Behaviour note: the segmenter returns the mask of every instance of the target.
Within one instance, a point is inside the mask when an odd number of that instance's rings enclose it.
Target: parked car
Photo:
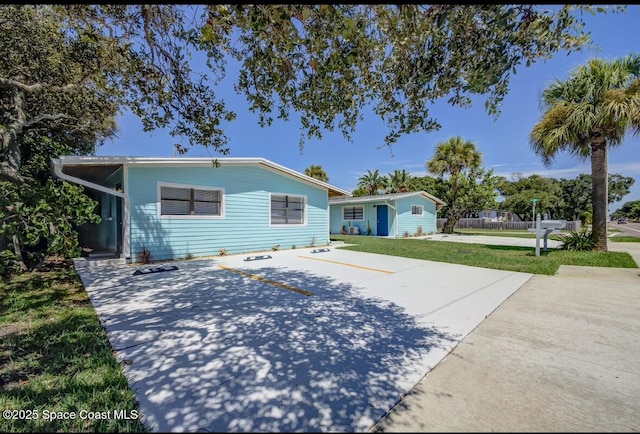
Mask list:
[[[618,219],[618,224],[626,224],[628,223],[628,219],[624,218]]]

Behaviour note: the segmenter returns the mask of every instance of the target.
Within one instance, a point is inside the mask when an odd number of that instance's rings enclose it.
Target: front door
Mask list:
[[[377,205],[377,236],[388,236],[388,207],[385,205]]]

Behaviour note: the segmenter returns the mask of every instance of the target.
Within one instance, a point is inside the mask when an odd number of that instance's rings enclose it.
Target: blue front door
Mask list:
[[[388,236],[388,210],[386,205],[377,205],[377,236]]]

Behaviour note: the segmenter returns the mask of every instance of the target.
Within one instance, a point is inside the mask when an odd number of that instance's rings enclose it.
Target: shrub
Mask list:
[[[138,253],[138,262],[142,264],[149,264],[151,263],[152,257],[151,253],[149,249],[143,246],[141,251],[139,252]]]
[[[579,251],[584,251],[593,250],[596,245],[592,237],[592,233],[587,231],[586,228],[579,231],[572,231],[567,235],[560,235],[559,237],[562,242],[559,248],[564,250]]]

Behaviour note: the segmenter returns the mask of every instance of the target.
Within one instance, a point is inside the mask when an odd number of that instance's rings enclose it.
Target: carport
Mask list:
[[[114,348],[137,395],[145,422],[157,431],[247,432],[251,431],[364,432],[387,413],[422,377],[444,358],[481,321],[529,279],[532,275],[343,250],[331,248],[286,250],[264,254],[266,258],[248,261],[246,255],[171,262],[178,270],[134,275],[135,267],[124,265],[103,267],[78,259],[75,264]]]

